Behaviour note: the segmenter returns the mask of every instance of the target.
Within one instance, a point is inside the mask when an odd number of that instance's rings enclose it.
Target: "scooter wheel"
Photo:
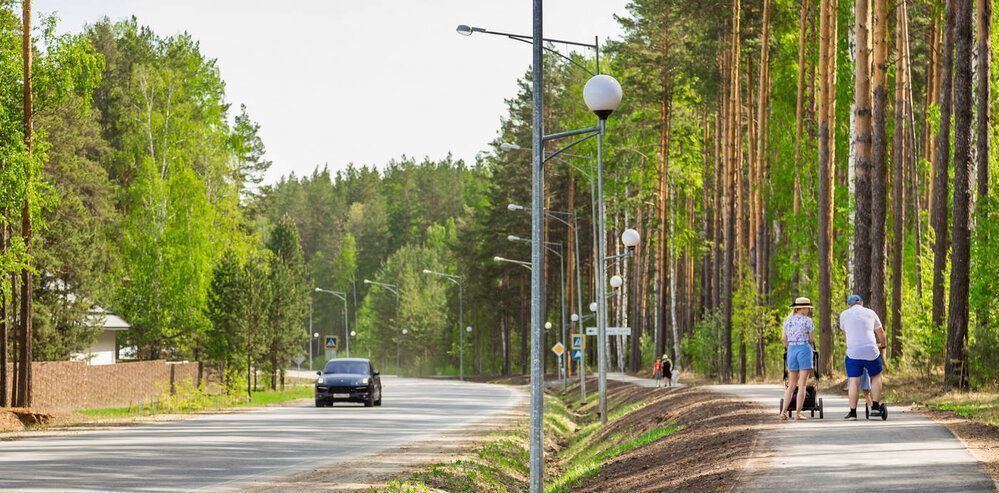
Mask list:
[[[885,404],[881,404],[881,419],[885,422],[888,418],[888,409],[886,405]]]
[[[823,401],[821,398],[818,400],[819,416],[820,419],[824,419],[824,408]]]
[[[870,416],[870,410],[869,406],[865,404],[865,418],[869,420]]]

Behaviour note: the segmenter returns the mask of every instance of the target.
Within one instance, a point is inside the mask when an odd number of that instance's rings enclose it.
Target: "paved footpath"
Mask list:
[[[185,420],[98,431],[71,432],[0,442],[0,491],[73,492],[141,491],[158,492],[225,491],[318,468],[333,467],[479,423],[521,401],[522,392],[511,387],[444,380],[384,377],[385,406],[370,408],[342,404],[332,408],[314,408],[312,402],[229,414],[204,415]],[[326,486],[336,486],[335,480]]]
[[[841,396],[823,395],[825,419],[814,418],[803,422],[779,422],[778,415],[783,389],[777,385],[716,385],[709,388],[763,404],[773,416],[774,422],[763,430],[759,443],[762,456],[754,458],[744,482],[736,491],[770,493],[807,491],[840,492],[972,493],[996,491],[996,486],[980,463],[947,428],[918,413],[889,406],[889,420],[864,420],[862,408],[857,422],[842,420],[848,409],[847,399]]]

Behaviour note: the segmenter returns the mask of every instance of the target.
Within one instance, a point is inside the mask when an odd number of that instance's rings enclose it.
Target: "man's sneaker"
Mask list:
[[[873,405],[870,412],[870,416],[873,417],[881,417],[882,415],[882,407],[879,405]]]
[[[851,420],[855,421],[858,419],[857,414],[855,408],[854,410],[850,410],[846,416],[845,415],[844,420]]]

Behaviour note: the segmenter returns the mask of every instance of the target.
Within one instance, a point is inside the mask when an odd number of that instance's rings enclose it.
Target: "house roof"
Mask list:
[[[128,330],[132,327],[125,320],[115,314],[95,305],[90,313],[90,317],[97,319],[103,319],[103,326],[104,330],[117,331],[123,331]]]

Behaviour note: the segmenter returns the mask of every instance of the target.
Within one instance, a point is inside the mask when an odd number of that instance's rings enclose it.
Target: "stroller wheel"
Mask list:
[[[886,405],[885,404],[881,404],[881,417],[883,421],[886,421],[888,417],[888,409]]]
[[[784,409],[784,400],[782,397],[780,400],[779,409],[782,413]]]
[[[818,398],[819,417],[820,419],[824,419],[824,407],[822,398]]]
[[[869,420],[870,416],[870,411],[869,406],[865,404],[865,418]]]
[[[815,416],[815,412],[813,408],[810,412],[810,415],[813,419]]]

